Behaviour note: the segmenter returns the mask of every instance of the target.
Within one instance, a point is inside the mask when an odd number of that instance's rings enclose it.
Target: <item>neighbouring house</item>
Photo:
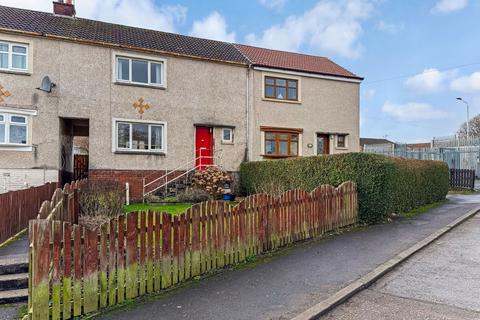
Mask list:
[[[427,142],[425,143],[414,143],[406,144],[406,149],[410,151],[423,150],[432,148],[432,144],[431,142]]]
[[[361,151],[366,152],[394,152],[396,144],[393,142],[387,139],[381,138],[360,138],[360,147]]]
[[[85,175],[94,180],[113,179],[130,184],[131,198],[136,199],[165,186],[190,171],[216,165],[232,173],[237,172],[242,161],[359,151],[359,87],[362,79],[326,58],[259,48],[95,21],[75,17],[75,8],[71,1],[54,3],[54,14],[0,6],[0,172],[12,175],[33,172],[44,180],[35,178],[27,184],[43,183],[43,180],[66,182]]]

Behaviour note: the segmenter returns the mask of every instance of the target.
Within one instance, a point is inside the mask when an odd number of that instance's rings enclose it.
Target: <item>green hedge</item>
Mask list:
[[[240,171],[240,178],[243,194],[250,194],[261,192],[276,193],[291,189],[299,188],[310,191],[322,184],[340,185],[342,182],[350,180],[357,183],[359,192],[359,201],[360,219],[367,223],[375,223],[381,221],[389,214],[395,212],[404,212],[423,205],[444,199],[448,191],[448,167],[445,163],[436,161],[411,160],[364,153],[349,153],[337,155],[308,157],[285,160],[276,160],[242,163]]]

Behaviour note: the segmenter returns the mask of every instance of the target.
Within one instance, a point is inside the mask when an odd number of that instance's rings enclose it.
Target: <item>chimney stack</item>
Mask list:
[[[75,8],[73,1],[74,0],[59,0],[53,2],[54,8],[54,14],[59,15],[71,17],[74,17],[76,13]]]

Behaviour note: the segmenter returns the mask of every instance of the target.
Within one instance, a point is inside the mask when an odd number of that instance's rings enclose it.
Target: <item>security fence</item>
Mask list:
[[[451,147],[437,147],[408,150],[405,144],[396,144],[394,148],[385,148],[381,146],[367,145],[363,148],[365,152],[380,154],[391,156],[402,157],[411,159],[426,160],[437,160],[446,162],[450,169],[467,169],[479,172],[480,166],[479,162],[480,160],[480,145]]]

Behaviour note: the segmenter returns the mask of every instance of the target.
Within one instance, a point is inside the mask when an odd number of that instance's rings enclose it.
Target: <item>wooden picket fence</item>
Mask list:
[[[194,205],[178,216],[152,211],[131,213],[117,217],[93,230],[72,223],[45,219],[32,220],[29,225],[30,247],[30,275],[29,314],[32,319],[68,319],[90,313],[106,307],[115,305],[136,297],[160,291],[192,278],[226,266],[244,262],[248,257],[260,254],[294,242],[320,236],[328,231],[356,223],[358,218],[357,187],[353,182],[346,182],[337,188],[322,185],[310,193],[300,190],[287,191],[277,198],[264,194],[251,195],[234,207],[224,202],[210,201]]]
[[[35,218],[43,201],[51,198],[57,186],[57,183],[46,183],[44,185],[0,194],[0,244],[7,240],[28,227],[28,221]]]
[[[79,192],[81,188],[88,180],[84,179],[65,184],[63,190],[60,188],[55,189],[50,201],[47,200],[43,202],[37,217],[38,219],[57,220],[65,222],[78,223],[79,211]]]
[[[454,188],[467,189],[474,190],[475,186],[475,181],[476,177],[475,170],[467,169],[450,169],[449,184],[450,188]]]

